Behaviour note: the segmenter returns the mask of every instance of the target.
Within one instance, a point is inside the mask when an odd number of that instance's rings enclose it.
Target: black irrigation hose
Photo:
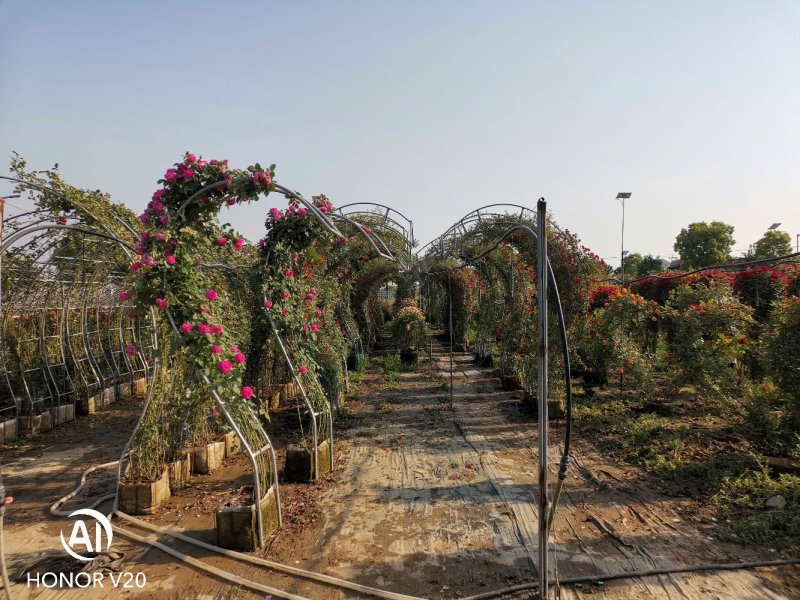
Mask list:
[[[682,573],[729,570],[750,569],[768,567],[773,567],[800,564],[800,559],[788,559],[784,560],[710,564],[626,572],[603,575],[577,576],[550,581],[551,585],[569,585],[589,583],[599,583],[607,581]],[[507,594],[539,588],[538,582],[530,582],[506,588],[502,590],[497,590],[460,599],[461,600],[485,600]]]
[[[744,270],[744,268],[765,264],[773,264],[775,265],[787,263],[798,264],[791,259],[800,257],[800,252],[790,254],[776,257],[736,263],[728,263],[708,266],[684,273],[662,275],[658,274],[648,275],[636,278],[628,281],[628,285],[634,283],[653,278],[665,280],[678,279],[702,272],[713,270],[729,271]],[[603,280],[597,280],[596,283],[609,282],[613,282],[620,283],[620,279],[610,278]]]

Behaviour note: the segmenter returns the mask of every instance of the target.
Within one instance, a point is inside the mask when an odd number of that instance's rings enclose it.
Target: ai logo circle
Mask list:
[[[77,519],[73,525],[71,534],[68,541],[64,538],[63,529],[60,534],[62,544],[66,552],[72,557],[82,561],[91,561],[93,557],[84,554],[104,552],[110,548],[113,536],[112,527],[108,518],[98,511],[86,508],[73,511],[68,518],[73,518],[77,516],[86,516],[94,519],[94,538],[90,536],[86,523],[83,519]]]

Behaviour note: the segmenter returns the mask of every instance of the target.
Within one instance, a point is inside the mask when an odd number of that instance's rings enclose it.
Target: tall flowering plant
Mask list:
[[[260,245],[263,264],[261,286],[264,314],[286,343],[312,402],[319,407],[325,403],[324,390],[318,383],[320,377],[327,382],[328,396],[337,394],[341,384],[341,368],[347,353],[347,346],[338,308],[347,295],[339,280],[337,268],[331,269],[329,263],[339,250],[347,247],[349,239],[333,237],[309,210],[295,199],[291,199],[286,209],[271,208],[266,221],[267,235]],[[333,211],[333,206],[324,195],[314,198],[314,204],[323,215]],[[336,398],[329,398],[334,403]]]
[[[172,431],[184,432],[164,456],[137,455],[134,439],[131,467],[153,474],[153,462],[171,459],[167,455],[182,451],[181,445],[194,442],[222,423],[214,420],[218,415],[211,403],[210,389],[216,392],[232,413],[248,421],[247,403],[254,395],[254,388],[241,382],[247,357],[243,351],[248,338],[247,320],[233,318],[247,307],[238,306],[226,276],[210,265],[223,264],[246,267],[256,259],[245,239],[218,224],[220,208],[252,201],[273,191],[274,165],[264,168],[257,164],[245,170],[230,169],[226,160],[207,160],[187,152],[181,161],[166,171],[145,210],[139,217],[141,232],[135,247],[136,258],[130,265],[134,283],[131,288],[120,293],[120,300],[131,300],[133,307],[128,318],[142,319],[154,307],[159,335],[161,368],[156,371],[153,398],[147,410],[166,412],[174,422],[170,424],[159,423],[159,418],[145,418],[142,422],[153,427],[168,426]],[[137,434],[141,439],[154,433],[144,426]],[[231,331],[230,323],[238,323],[237,331]],[[173,369],[163,368],[172,359]]]

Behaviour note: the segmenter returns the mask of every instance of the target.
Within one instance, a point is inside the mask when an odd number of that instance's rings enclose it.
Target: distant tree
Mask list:
[[[652,274],[659,273],[664,271],[664,265],[661,259],[654,257],[650,254],[643,257],[637,271],[637,276],[644,276]]]
[[[733,235],[734,227],[718,221],[709,224],[705,222],[691,223],[687,228],[683,228],[676,238],[674,249],[679,253],[683,267],[699,268],[726,262],[734,242]]]
[[[774,230],[769,230],[753,245],[754,257],[758,259],[772,258],[786,255],[792,253],[791,238],[787,232]]]
[[[624,258],[624,263],[626,279],[629,279],[638,272],[639,266],[642,260],[641,254],[637,253],[627,253]],[[614,270],[615,274],[619,275],[621,272],[621,267]]]

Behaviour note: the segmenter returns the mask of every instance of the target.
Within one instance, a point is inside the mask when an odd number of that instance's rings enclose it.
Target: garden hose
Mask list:
[[[113,515],[136,526],[225,556],[286,573],[347,589],[387,600],[420,600],[415,597],[379,589],[334,577],[275,562],[219,547],[141,520],[117,510]],[[300,597],[244,579],[190,557],[155,540],[142,537],[112,523],[113,530],[124,536],[141,543],[153,546],[200,569],[205,570],[224,579],[243,586],[289,600],[305,600]],[[117,466],[118,460],[92,467],[83,473],[77,487],[68,494],[55,502],[49,509],[52,514],[58,516],[68,516],[72,512],[60,510],[61,506],[70,499],[76,496],[83,489],[88,474],[101,469]],[[109,494],[96,500],[89,508],[93,508],[105,501],[115,498],[117,494]]]
[[[330,576],[262,559],[202,542],[188,536],[169,531],[118,511],[114,515],[139,527],[233,558],[293,575],[351,590],[387,600],[423,600],[421,598],[378,589]],[[769,561],[709,564],[597,575],[572,577],[553,581],[553,585],[567,585],[585,583],[597,583],[606,581],[681,573],[783,566],[800,564],[800,559]],[[112,525],[113,529],[120,534],[136,541],[156,548],[198,569],[240,586],[287,600],[309,600],[302,597],[236,576],[229,572],[210,565],[180,552],[153,539],[140,536],[116,525]],[[90,472],[117,465],[116,461],[92,467],[82,474],[78,487],[54,503],[49,511],[56,516],[66,516],[70,512],[58,510],[64,503],[78,494],[85,484],[86,477]],[[459,600],[484,600],[521,591],[538,589],[538,582],[529,582],[472,596],[464,597]],[[95,501],[90,507],[95,507],[104,501],[114,498],[116,494],[109,494]]]
[[[800,559],[787,559],[783,560],[710,564],[682,567],[668,567],[659,569],[625,572],[612,574],[579,576],[549,581],[551,585],[599,584],[608,581],[683,573],[748,569],[794,565],[800,564]],[[485,600],[512,593],[538,589],[539,582],[530,582],[498,590],[492,591],[459,599],[460,600]]]

